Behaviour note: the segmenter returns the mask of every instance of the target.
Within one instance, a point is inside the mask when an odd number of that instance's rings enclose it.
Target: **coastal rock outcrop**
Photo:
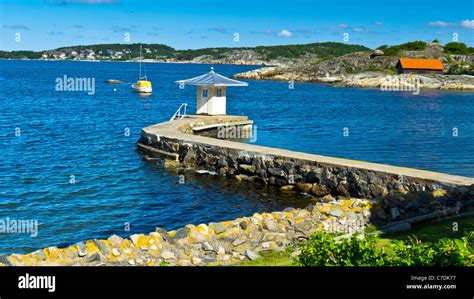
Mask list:
[[[418,75],[396,75],[396,65],[399,58],[392,56],[384,56],[382,51],[372,52],[357,52],[327,60],[308,61],[275,67],[266,67],[241,73],[234,75],[235,78],[257,80],[295,81],[302,82],[321,82],[341,86],[365,88],[380,88],[388,82],[402,81],[412,85],[416,80],[417,88],[424,89],[467,90],[474,90],[474,76],[429,74]],[[441,58],[447,66],[452,61],[461,62],[468,65],[474,62],[474,55],[443,55],[431,49],[424,51],[403,51],[402,55],[406,57],[419,58]]]

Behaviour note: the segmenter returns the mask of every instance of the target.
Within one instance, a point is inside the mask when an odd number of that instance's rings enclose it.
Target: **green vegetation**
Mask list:
[[[370,266],[374,265],[409,266],[419,265],[424,266],[446,265],[469,266],[474,266],[474,217],[466,217],[455,220],[447,220],[440,222],[432,222],[419,225],[411,231],[379,236],[372,234],[376,232],[373,227],[365,232],[370,236],[360,240],[355,238],[338,241],[334,240],[335,235],[320,233],[314,235],[306,242],[302,243],[300,249],[301,253],[299,257],[294,259],[290,256],[291,249],[284,253],[274,252],[261,253],[262,257],[254,261],[245,261],[240,265],[249,266],[279,266],[302,265],[314,266],[318,265],[333,266],[337,265],[341,266]],[[453,222],[456,222],[458,230],[453,231]]]
[[[40,52],[26,51],[13,51],[9,52],[5,51],[0,51],[0,58],[19,59],[37,59],[41,58],[41,54]]]
[[[384,251],[379,249],[376,245],[375,238],[367,236],[361,239],[354,237],[347,239],[335,240],[335,235],[321,232],[315,234],[306,242],[300,246],[301,253],[298,258],[296,264],[303,266],[381,266],[386,264],[386,255]]]
[[[263,60],[280,59],[293,59],[308,55],[317,55],[321,57],[332,57],[339,56],[354,52],[371,50],[369,48],[359,45],[351,45],[342,43],[330,42],[324,43],[317,43],[293,45],[267,46],[261,46],[253,48],[244,47],[236,48],[209,48],[199,49],[177,50],[171,47],[161,44],[142,44],[143,51],[142,57],[146,59],[155,59],[157,58],[183,60],[190,60],[199,56],[208,55],[215,59],[223,58],[228,53],[237,50],[252,50],[261,55]],[[139,57],[140,44],[98,44],[96,45],[81,45],[68,47],[64,47],[49,51],[34,52],[30,51],[16,51],[10,52],[4,51],[0,51],[0,58],[11,59],[16,59],[25,58],[36,59],[40,58],[42,53],[46,52],[53,53],[77,51],[79,53],[85,50],[92,50],[95,54],[109,59],[113,53],[122,52],[121,58],[113,58],[116,60],[127,60]]]
[[[447,73],[447,74],[452,75],[464,75],[462,74],[470,75],[474,75],[474,64],[464,64],[460,63],[462,64],[452,64],[449,69]]]
[[[326,42],[324,43],[317,43],[294,45],[270,46],[260,46],[255,48],[255,51],[263,56],[268,60],[280,58],[287,58],[292,59],[301,57],[309,54],[313,54],[321,57],[328,56],[336,57],[355,52],[371,50],[363,45],[352,45],[334,42]]]
[[[447,220],[436,222],[423,223],[418,225],[412,230],[408,232],[403,232],[380,236],[381,239],[404,240],[408,240],[414,237],[422,241],[435,242],[443,238],[449,237],[450,238],[460,238],[466,234],[470,232],[474,231],[474,217],[465,217],[460,219],[452,220]],[[455,221],[457,230],[453,231],[453,222]]]
[[[444,51],[445,53],[454,54],[468,54],[469,52],[468,48],[466,45],[466,44],[459,42],[449,42],[451,43],[447,43],[444,47]]]
[[[375,237],[368,235],[361,239],[354,237],[347,239],[335,240],[333,234],[319,233],[314,235],[300,247],[301,253],[297,261],[297,265],[308,266],[474,266],[474,231],[460,238],[443,238],[434,243],[428,242],[422,242],[414,237],[407,240],[396,240],[387,245],[390,250],[386,250],[385,247],[379,247]]]
[[[390,56],[398,56],[401,50],[402,51],[421,51],[426,49],[427,45],[427,43],[422,41],[413,41],[415,42],[410,42],[398,45],[393,46],[389,46],[385,45],[378,48],[379,49],[383,51],[385,55]]]

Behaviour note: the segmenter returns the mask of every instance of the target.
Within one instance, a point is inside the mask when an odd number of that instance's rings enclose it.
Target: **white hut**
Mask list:
[[[185,85],[193,85],[197,86],[197,110],[196,114],[215,115],[226,115],[226,86],[248,86],[247,83],[228,78],[214,72],[214,68],[212,66],[210,72],[200,76],[185,80],[176,81],[180,86],[180,88],[184,88]]]

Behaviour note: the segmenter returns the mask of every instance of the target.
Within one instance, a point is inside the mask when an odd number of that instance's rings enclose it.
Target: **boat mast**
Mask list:
[[[141,71],[141,64],[142,48],[142,44],[140,44],[140,50],[139,65],[139,78],[140,80],[142,76]]]

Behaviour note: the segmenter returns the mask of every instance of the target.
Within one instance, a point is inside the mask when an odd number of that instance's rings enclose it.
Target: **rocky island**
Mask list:
[[[261,68],[238,74],[233,77],[238,78],[256,80],[269,80],[325,83],[338,86],[369,88],[391,88],[391,90],[405,90],[416,87],[423,89],[468,90],[474,90],[474,55],[467,51],[454,51],[448,46],[447,50],[440,44],[436,42],[428,44],[420,42],[416,42],[392,47],[381,47],[384,51],[379,49],[372,51],[361,51],[327,59],[299,59],[290,64]],[[445,72],[438,74],[397,74],[396,67],[400,57],[440,59],[445,67]],[[452,54],[457,52],[466,54]]]

